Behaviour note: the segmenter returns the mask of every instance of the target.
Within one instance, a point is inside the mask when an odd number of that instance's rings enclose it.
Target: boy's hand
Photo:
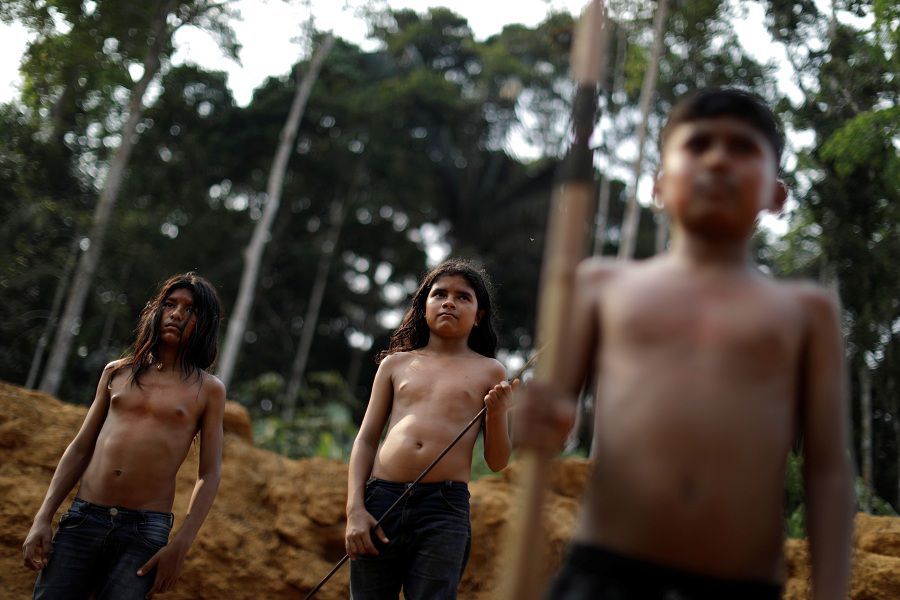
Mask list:
[[[505,413],[511,406],[513,394],[519,386],[519,379],[515,379],[512,383],[504,381],[494,386],[487,394],[484,399],[488,414]]]
[[[378,555],[379,553],[372,540],[370,533],[377,522],[375,518],[365,509],[349,511],[348,515],[345,539],[345,546],[347,554],[354,559],[363,554],[369,554]],[[377,527],[374,531],[380,540],[386,545],[389,541],[381,527]]]
[[[550,456],[561,451],[575,420],[575,403],[568,400],[563,393],[553,386],[532,380],[526,383],[519,394],[516,408],[514,412],[512,429],[514,446],[518,448],[528,448]]]
[[[39,571],[47,565],[52,547],[52,536],[51,523],[47,521],[36,521],[33,524],[23,544],[23,558],[24,566],[34,571]]]
[[[174,540],[159,550],[137,571],[137,576],[146,576],[155,566],[157,570],[153,587],[145,597],[149,599],[158,593],[165,593],[173,587],[179,578],[187,551],[187,549]]]

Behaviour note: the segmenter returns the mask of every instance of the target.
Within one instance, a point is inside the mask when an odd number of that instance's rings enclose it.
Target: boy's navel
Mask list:
[[[697,487],[696,483],[693,478],[689,477],[685,477],[682,481],[682,485],[681,486],[683,499],[689,502],[694,500],[697,494]]]

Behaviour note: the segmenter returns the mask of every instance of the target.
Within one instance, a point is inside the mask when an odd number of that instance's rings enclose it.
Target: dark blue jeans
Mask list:
[[[471,541],[471,531],[469,517],[469,494],[467,483],[447,481],[434,483],[418,484],[409,496],[400,503],[381,524],[389,542],[385,545],[373,534],[373,541],[380,555],[365,555],[351,561],[350,572],[351,600],[397,600],[402,586],[405,600],[455,600],[458,586],[468,559]],[[368,482],[366,488],[365,507],[378,520],[409,485],[375,479]]]
[[[564,559],[562,567],[545,596],[547,600],[780,600],[782,588],[777,584],[764,581],[724,579],[686,571],[645,561],[641,559],[620,554],[601,547],[577,543],[573,543]]]
[[[155,569],[142,576],[135,574],[156,552],[167,544],[173,521],[171,513],[101,506],[76,498],[59,523],[59,528],[54,537],[48,564],[39,574],[35,584],[33,600],[67,600],[86,599],[93,593],[95,600],[143,600],[152,587],[156,574]]]

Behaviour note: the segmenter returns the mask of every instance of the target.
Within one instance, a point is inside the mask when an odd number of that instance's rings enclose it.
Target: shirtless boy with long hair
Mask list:
[[[23,547],[25,566],[39,572],[34,590],[34,599],[61,599],[136,600],[167,591],[177,580],[187,553],[213,503],[219,483],[223,441],[224,385],[204,370],[215,360],[221,311],[216,292],[207,280],[191,272],[169,278],[142,311],[133,348],[128,355],[105,366],[98,385],[96,395],[78,434],[64,452]],[[169,541],[177,473],[198,431],[200,440],[198,477],[185,518],[177,533]],[[51,522],[59,506],[80,480],[78,493],[51,540]]]
[[[497,347],[490,294],[481,273],[466,262],[450,259],[432,270],[422,281],[398,330],[392,335],[389,349],[382,354],[367,409],[351,454],[348,481],[346,548],[351,558],[351,596],[354,600],[397,599],[402,586],[406,600],[444,600],[454,598],[466,563],[471,539],[468,482],[478,429],[473,427],[375,531],[374,541],[371,528],[394,502],[486,404],[484,423],[484,458],[494,472],[506,467],[511,451],[507,420],[510,397],[518,382],[507,383],[503,366],[493,358]],[[378,445],[386,425],[388,433]]]
[[[684,99],[672,110],[661,137],[662,162],[654,193],[673,221],[673,242],[668,252],[644,261],[626,263],[592,259],[579,266],[566,334],[566,372],[557,382],[530,386],[512,427],[518,443],[546,451],[560,447],[570,420],[575,397],[590,369],[597,373],[593,471],[582,504],[571,550],[548,597],[564,599],[779,598],[783,576],[783,484],[788,454],[798,436],[802,445],[815,598],[846,598],[852,510],[843,356],[838,304],[833,295],[811,284],[775,281],[751,264],[751,240],[760,211],[780,211],[787,193],[777,177],[783,141],[774,115],[760,99],[742,91],[712,88]]]

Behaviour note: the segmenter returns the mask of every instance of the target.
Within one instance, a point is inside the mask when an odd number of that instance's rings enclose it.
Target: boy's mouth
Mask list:
[[[738,187],[736,179],[731,173],[711,173],[707,171],[703,171],[698,173],[694,180],[694,192],[697,194],[718,196],[721,195],[732,195],[736,193]]]

